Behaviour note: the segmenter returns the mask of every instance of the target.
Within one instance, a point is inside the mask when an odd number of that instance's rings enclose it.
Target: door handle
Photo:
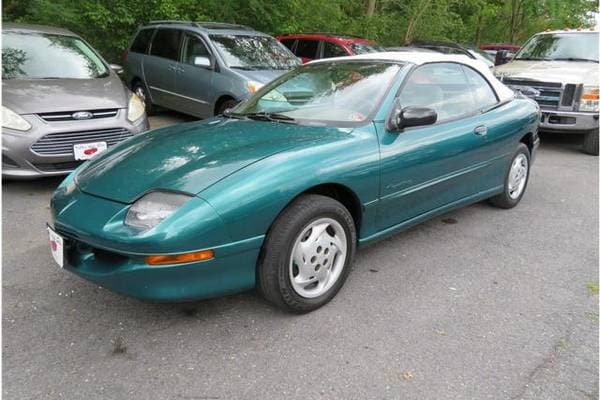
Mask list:
[[[484,125],[479,125],[481,126],[477,126],[474,130],[474,132],[476,135],[483,136],[487,135],[487,127]]]

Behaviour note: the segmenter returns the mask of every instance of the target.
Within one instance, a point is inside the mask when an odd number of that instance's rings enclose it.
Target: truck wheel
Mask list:
[[[257,288],[260,294],[272,303],[286,310],[298,313],[305,313],[321,307],[332,299],[343,285],[350,271],[356,247],[356,232],[353,218],[346,208],[336,200],[322,195],[303,195],[288,206],[275,221],[267,236],[257,269]]]
[[[591,155],[598,156],[599,154],[599,130],[597,129],[590,132],[585,135],[583,143],[583,152]]]

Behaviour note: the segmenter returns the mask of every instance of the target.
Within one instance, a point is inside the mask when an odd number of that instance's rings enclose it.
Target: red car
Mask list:
[[[281,42],[305,63],[316,59],[345,56],[384,51],[384,49],[373,42],[363,38],[347,35],[324,33],[309,33],[305,34],[289,34],[278,36],[277,39]]]

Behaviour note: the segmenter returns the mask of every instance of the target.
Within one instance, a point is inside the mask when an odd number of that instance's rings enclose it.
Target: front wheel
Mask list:
[[[349,273],[356,247],[356,231],[352,216],[342,204],[331,198],[319,195],[305,195],[300,197],[284,210],[274,223],[267,236],[257,270],[257,286],[260,293],[269,301],[287,310],[300,313],[309,312],[322,306],[331,300],[341,288]]]
[[[132,90],[140,99],[144,105],[146,113],[149,116],[154,115],[156,111],[156,108],[151,101],[150,96],[144,84],[138,81],[133,85]]]
[[[502,208],[507,209],[515,207],[520,201],[524,194],[527,186],[529,174],[530,160],[530,154],[526,145],[520,143],[512,159],[505,176],[504,188],[502,193],[493,197],[489,200],[492,205]]]
[[[591,155],[598,156],[599,154],[599,130],[597,129],[587,133],[584,138],[583,145],[583,152]]]

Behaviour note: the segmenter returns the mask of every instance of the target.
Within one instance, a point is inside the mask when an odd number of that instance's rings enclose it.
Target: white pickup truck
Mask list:
[[[550,31],[539,33],[530,38],[510,63],[496,67],[495,72],[496,76],[512,89],[536,100],[542,111],[539,131],[584,134],[583,151],[589,154],[598,155],[599,149],[599,33],[591,29]]]

